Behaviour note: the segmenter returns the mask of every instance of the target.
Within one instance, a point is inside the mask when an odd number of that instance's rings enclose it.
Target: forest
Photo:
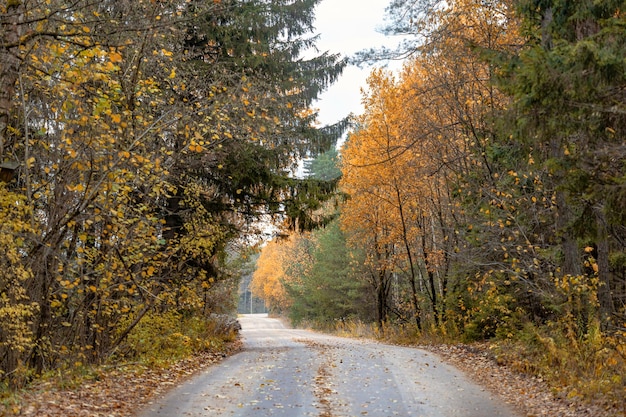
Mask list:
[[[500,360],[521,371],[535,373],[570,395],[621,401],[626,382],[626,2],[615,0],[569,2],[562,0],[390,0],[386,32],[405,39],[396,50],[373,49],[349,58],[316,49],[315,0],[7,0],[0,2],[0,382],[3,391],[19,389],[40,378],[78,368],[135,361],[158,362],[221,346],[237,336],[221,322],[236,309],[239,275],[254,266],[253,292],[264,299],[271,313],[288,317],[296,324],[331,329],[369,326],[377,336],[405,343],[491,341]],[[350,63],[374,63],[391,57],[405,62],[398,74],[375,66],[363,91],[364,112],[329,126],[319,126],[314,103]],[[274,239],[260,245],[269,224],[275,227]],[[305,178],[294,175],[301,160],[307,160]],[[338,150],[337,141],[345,134],[347,139]]]
[[[364,114],[356,116],[344,146],[320,156],[308,165],[311,178],[339,178],[339,195],[322,209],[336,218],[324,228],[269,243],[261,252],[252,287],[275,314],[289,317],[294,324],[351,333],[362,332],[399,343],[469,343],[487,340],[501,363],[548,380],[554,389],[568,396],[623,401],[626,387],[624,376],[626,353],[626,151],[625,130],[626,57],[624,1],[473,1],[431,2],[395,0],[389,4],[387,33],[404,35],[405,42],[396,50],[368,50],[352,58],[359,63],[397,56],[405,60],[401,72],[374,68],[362,95]]]
[[[330,148],[345,127],[341,124],[319,127],[311,103],[335,80],[347,63],[340,55],[314,51],[316,36],[311,25],[317,1],[87,0],[43,0],[39,1],[2,1],[0,7],[0,380],[5,388],[16,389],[48,375],[96,365],[144,360],[155,364],[199,350],[217,348],[236,336],[221,322],[235,311],[239,269],[248,247],[262,234],[259,224],[273,222],[285,230],[311,228],[325,220],[311,213],[330,196],[337,185],[311,179],[295,179],[290,173],[300,159]]]

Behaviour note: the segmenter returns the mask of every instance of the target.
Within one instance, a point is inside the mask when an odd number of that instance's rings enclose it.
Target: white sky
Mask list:
[[[358,51],[372,47],[379,47],[383,45],[394,46],[398,42],[393,38],[384,36],[376,31],[384,25],[385,8],[391,0],[323,0],[316,8],[315,33],[321,34],[317,46],[321,52],[339,53],[343,56],[350,56]],[[319,120],[324,125],[335,123],[351,113],[359,114],[363,113],[360,89],[366,87],[366,79],[373,68],[367,67],[360,69],[351,65],[346,67],[340,79],[323,94],[314,106],[319,108]],[[387,66],[391,69],[397,69],[402,65],[397,62],[392,62]]]

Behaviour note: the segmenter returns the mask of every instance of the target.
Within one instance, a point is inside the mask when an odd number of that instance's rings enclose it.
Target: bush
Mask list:
[[[162,313],[151,313],[145,316],[140,322],[129,334],[125,342],[118,351],[117,356],[130,360],[136,360],[151,364],[157,364],[168,363],[188,356],[196,352],[212,350],[220,350],[224,349],[224,344],[235,339],[237,335],[238,328],[234,319],[230,318],[228,322],[220,315],[212,315],[208,317],[186,316],[174,311]]]
[[[586,334],[579,336],[572,330],[576,323],[574,318],[570,317],[541,326],[533,325],[529,323],[512,339],[500,343],[498,350],[499,362],[507,364],[518,371],[540,376],[546,380],[557,394],[567,397],[582,397],[588,400],[600,400],[609,403],[618,403],[626,388],[626,356],[619,352],[624,350],[624,339],[601,333],[599,321],[591,321]]]
[[[519,312],[514,309],[515,301],[513,297],[498,287],[493,281],[488,281],[481,289],[481,291],[473,293],[473,296],[463,303],[463,313],[460,317],[462,324],[463,341],[467,342],[480,341],[495,338],[504,338],[511,337],[521,325],[521,321],[519,317]]]

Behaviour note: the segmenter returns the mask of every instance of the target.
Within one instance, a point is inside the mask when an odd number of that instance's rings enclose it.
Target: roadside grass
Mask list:
[[[376,326],[371,323],[367,323],[355,320],[351,320],[349,321],[335,323],[334,328],[330,329],[332,333],[338,336],[345,337],[377,339],[379,339],[380,333]]]
[[[549,384],[555,396],[592,402],[624,408],[626,395],[626,339],[620,334],[608,335],[601,332],[597,324],[592,323],[588,331],[582,336],[578,336],[567,323],[550,323],[541,327],[526,325],[515,338],[497,341],[494,349],[498,362],[515,370],[542,378]]]
[[[112,375],[127,374],[130,379],[139,378],[147,371],[164,371],[180,362],[204,353],[213,354],[219,357],[226,355],[238,338],[236,329],[225,326],[221,318],[211,317],[200,319],[196,317],[187,318],[174,314],[159,315],[155,314],[146,318],[130,333],[126,339],[106,360],[99,364],[85,363],[80,355],[75,354],[65,359],[59,359],[63,362],[54,370],[30,376],[30,383],[20,390],[11,389],[7,384],[0,384],[0,415],[19,415],[24,406],[25,398],[36,396],[37,392],[56,390],[61,391],[70,391],[79,389],[86,384],[102,380]]]

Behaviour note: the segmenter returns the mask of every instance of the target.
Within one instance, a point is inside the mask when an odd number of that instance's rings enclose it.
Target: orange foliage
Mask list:
[[[308,254],[305,243],[307,239],[306,235],[295,235],[283,240],[270,241],[262,250],[251,283],[251,290],[254,296],[263,299],[271,312],[278,313],[286,311],[292,305],[293,301],[289,295],[285,285],[298,285],[303,274],[306,274],[312,262],[307,262]]]
[[[446,294],[446,278],[450,257],[458,243],[456,232],[464,222],[464,215],[452,196],[467,175],[486,162],[474,158],[489,139],[493,113],[507,104],[506,97],[493,87],[493,68],[482,59],[482,53],[500,53],[517,47],[520,35],[507,3],[488,3],[471,0],[459,0],[438,11],[437,19],[445,32],[424,47],[424,52],[407,63],[397,79],[390,73],[379,69],[371,73],[363,100],[365,113],[357,119],[358,127],[350,136],[342,152],[342,189],[351,196],[342,211],[342,224],[352,242],[366,249],[373,267],[378,270],[401,267],[411,279],[427,285],[426,294],[437,318],[437,305]],[[420,309],[415,304],[415,315]]]

